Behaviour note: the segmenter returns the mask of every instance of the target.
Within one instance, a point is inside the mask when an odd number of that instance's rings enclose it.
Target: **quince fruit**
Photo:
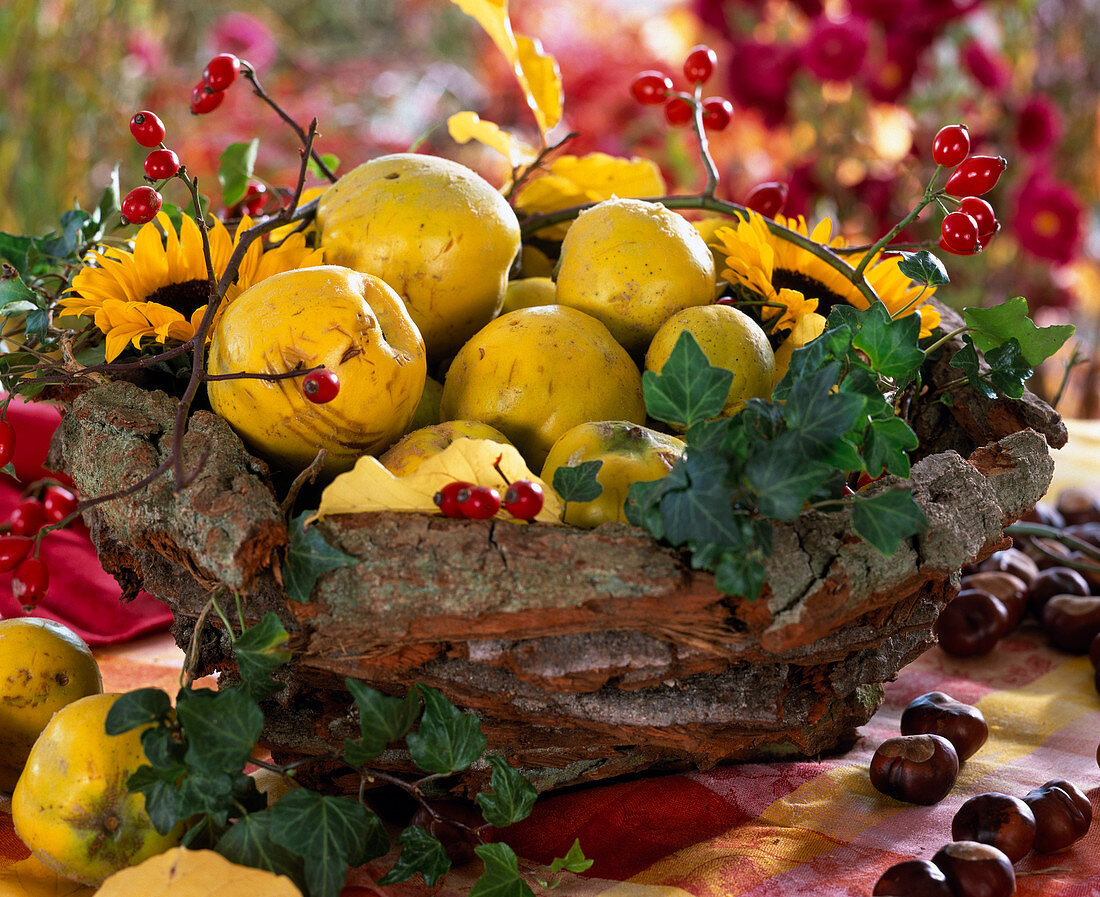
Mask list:
[[[327,265],[282,272],[248,288],[225,308],[211,338],[208,373],[220,375],[242,372],[277,375],[322,364],[339,378],[339,389],[333,400],[316,405],[303,393],[301,377],[267,380],[256,377],[207,381],[207,390],[213,410],[228,421],[251,449],[281,467],[299,471],[310,464],[321,447],[327,450],[323,469],[330,475],[350,468],[359,456],[383,451],[406,431],[423,392],[427,368],[423,341],[398,295],[380,278],[342,267]]]
[[[716,297],[714,257],[701,236],[684,217],[660,204],[641,200],[612,198],[583,211],[571,225],[562,244],[556,286],[556,302],[588,313],[605,324],[618,342],[636,357],[643,354],[659,327],[675,313],[689,307],[710,304]]]
[[[379,458],[380,463],[395,476],[406,476],[412,473],[427,459],[441,452],[459,438],[486,439],[505,444],[510,444],[508,440],[500,431],[489,425],[478,421],[464,420],[451,420],[417,429],[405,435]]]
[[[520,230],[517,216],[499,191],[470,169],[458,163],[430,155],[392,154],[366,162],[343,176],[320,198],[316,219],[326,260],[380,277],[400,294],[423,336],[429,355],[437,359],[450,355],[500,311],[510,267],[520,248]]]
[[[620,419],[642,424],[646,417],[640,373],[634,362],[602,323],[586,313],[559,304],[519,309],[494,319],[465,344],[450,365],[445,378],[441,409],[444,419],[479,420],[500,430],[519,450],[533,470],[542,465],[551,446],[562,433],[581,423],[592,420]]]
[[[102,677],[88,644],[62,624],[47,619],[26,617],[0,620],[0,791],[11,793],[35,742],[56,711],[80,698],[102,692]]]
[[[552,484],[555,470],[561,467],[572,467],[588,461],[602,461],[596,478],[604,489],[597,498],[590,501],[570,501],[565,504],[564,522],[575,526],[594,527],[606,522],[627,520],[624,509],[630,483],[645,482],[663,478],[683,453],[685,446],[682,440],[628,421],[585,422],[565,432],[552,446],[541,472],[541,479]]]
[[[38,860],[62,876],[95,887],[115,872],[178,845],[186,829],[182,821],[167,834],[158,834],[145,808],[145,795],[127,790],[127,778],[147,761],[141,742],[142,727],[118,736],[107,735],[105,725],[108,711],[120,695],[107,693],[83,697],[58,710],[35,743],[13,795],[11,811],[16,832]]]

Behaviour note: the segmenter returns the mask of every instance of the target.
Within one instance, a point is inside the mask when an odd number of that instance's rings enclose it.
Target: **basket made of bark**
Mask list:
[[[1064,444],[1066,434],[1056,413],[1033,397],[995,404],[962,392],[951,406],[931,402],[915,415],[922,445],[935,451],[914,463],[910,484],[931,525],[887,558],[853,535],[849,513],[810,513],[777,528],[764,594],[754,603],[724,595],[681,554],[625,523],[589,530],[396,512],[332,517],[318,524],[326,539],[357,561],[320,577],[306,605],[288,600],[278,565],[288,539],[285,518],[258,462],[218,416],[194,413],[183,443],[186,469],[201,467],[197,478],[177,494],[169,475],[138,494],[98,506],[87,517],[101,560],[131,595],[141,586],[172,606],[177,642],[185,647],[212,589],[239,593],[250,621],[274,610],[290,633],[294,659],[284,672],[285,689],[265,705],[265,742],[279,760],[325,754],[359,732],[353,702],[343,683],[350,676],[391,695],[424,681],[480,717],[491,748],[504,754],[544,789],[653,769],[708,766],[719,762],[817,755],[845,748],[882,701],[882,683],[933,644],[932,624],[958,588],[959,567],[1008,543],[1002,530],[1043,496],[1054,469],[1047,446]],[[55,457],[86,497],[110,492],[151,472],[171,450],[175,401],[166,395],[117,382],[89,389],[71,401],[55,441]],[[214,629],[201,640],[203,670],[234,671],[229,643]],[[452,785],[457,790],[480,787],[490,770],[475,767]],[[390,771],[410,770],[408,757],[394,750],[380,761]],[[890,488],[889,478],[868,488]]]

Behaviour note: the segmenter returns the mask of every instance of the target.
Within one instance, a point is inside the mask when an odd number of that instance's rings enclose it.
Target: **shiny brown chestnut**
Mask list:
[[[1058,529],[1063,528],[1066,524],[1064,517],[1051,502],[1040,500],[1033,507],[1019,518],[1022,522],[1036,523]]]
[[[993,553],[979,565],[979,571],[994,571],[1011,573],[1019,578],[1029,585],[1037,575],[1039,571],[1035,561],[1020,549],[1011,547]]]
[[[954,897],[942,870],[931,861],[914,859],[901,862],[889,867],[877,881],[872,892],[873,897]]]
[[[988,727],[982,712],[977,708],[959,701],[942,692],[934,691],[920,696],[911,701],[902,713],[900,720],[901,735],[928,734],[940,735],[951,742],[961,763],[972,756],[985,742],[988,736]]]
[[[961,805],[952,820],[951,835],[954,841],[975,841],[991,845],[1003,851],[1012,863],[1018,862],[1032,850],[1036,834],[1036,820],[1030,807],[1021,798],[998,792],[988,792],[971,797]]]
[[[1070,487],[1064,489],[1060,492],[1055,505],[1057,511],[1062,515],[1065,525],[1072,525],[1094,521],[1100,521],[1100,496],[1093,490]]]
[[[952,656],[961,657],[977,656],[990,652],[1008,631],[1009,615],[1003,602],[987,592],[971,589],[967,589],[960,592],[942,611],[933,628],[942,649]]]
[[[1090,586],[1086,579],[1075,569],[1064,566],[1054,566],[1042,570],[1027,590],[1027,602],[1030,610],[1037,619],[1041,619],[1043,609],[1047,601],[1056,594],[1067,594],[1085,596],[1090,595]]]
[[[1062,542],[1051,539],[1036,538],[1031,540],[1026,550],[1029,555],[1035,560],[1037,566],[1040,571],[1053,566],[1063,566],[1073,553],[1071,549]]]
[[[1085,542],[1094,547],[1100,548],[1100,522],[1094,521],[1069,525],[1063,529],[1063,533]]]
[[[870,766],[870,783],[881,793],[909,803],[928,805],[935,804],[945,796],[955,784],[959,769],[958,755],[950,741],[936,734],[917,734],[890,738],[881,743],[873,755]]]
[[[1100,597],[1094,596],[1064,595],[1055,595],[1046,602],[1041,619],[1043,631],[1054,646],[1064,651],[1075,654],[1083,654],[1088,651],[1092,641],[1100,632]]]
[[[1091,825],[1093,813],[1090,800],[1079,788],[1066,780],[1056,779],[1047,782],[1025,795],[1023,800],[1031,809],[1036,821],[1036,835],[1033,849],[1040,853],[1056,853],[1068,848],[1087,834]]]
[[[933,862],[942,870],[955,897],[1010,897],[1015,891],[1015,873],[1011,862],[1007,856],[997,848],[980,842],[961,840],[944,845],[933,857]]]
[[[1100,595],[1100,571],[1090,569],[1088,565],[1095,567],[1097,563],[1095,559],[1078,550],[1071,550],[1066,560],[1068,565],[1077,564],[1086,565],[1077,569],[1089,584],[1091,594]]]
[[[980,571],[962,578],[962,590],[973,589],[988,592],[1001,600],[1009,614],[1008,630],[1015,628],[1023,618],[1028,608],[1028,599],[1029,587],[1018,577],[1009,573],[998,571]]]

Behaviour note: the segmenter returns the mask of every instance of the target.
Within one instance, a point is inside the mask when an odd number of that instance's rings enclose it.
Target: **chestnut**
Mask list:
[[[1093,490],[1070,487],[1062,490],[1059,495],[1056,502],[1056,509],[1061,515],[1066,525],[1071,525],[1096,521],[1100,521],[1100,496]]]
[[[988,739],[988,726],[980,709],[956,700],[945,693],[934,691],[920,696],[911,701],[902,713],[900,720],[901,735],[928,734],[940,735],[951,742],[961,762],[972,756]]]
[[[874,753],[870,765],[870,782],[882,794],[910,803],[928,805],[935,804],[947,794],[955,784],[959,768],[958,754],[947,739],[935,734],[916,734],[890,738],[881,743]]]
[[[952,820],[951,835],[954,841],[976,841],[994,846],[1004,852],[1012,863],[1016,863],[1031,851],[1036,837],[1036,820],[1031,808],[1021,798],[998,792],[987,792],[970,798],[961,805]]]
[[[1089,652],[1089,657],[1092,664],[1097,670],[1100,670],[1100,634],[1097,634],[1093,639],[1090,645]]]
[[[1041,500],[1019,518],[1023,522],[1028,522],[1042,524],[1057,529],[1063,528],[1066,524],[1064,517],[1054,504]]]
[[[1100,571],[1090,569],[1089,564],[1094,569],[1097,565],[1097,561],[1093,558],[1078,550],[1071,550],[1066,559],[1067,564],[1078,564],[1085,565],[1077,569],[1089,584],[1091,594],[1100,595]]]
[[[1050,598],[1058,594],[1071,594],[1081,596],[1090,595],[1090,587],[1088,582],[1078,571],[1066,566],[1054,566],[1040,571],[1027,590],[1027,602],[1031,611],[1040,620],[1043,608]]]
[[[1040,571],[1053,566],[1063,566],[1073,552],[1070,548],[1063,543],[1053,539],[1037,538],[1032,540],[1027,550],[1029,555],[1035,560],[1037,566]]]
[[[991,845],[973,841],[961,840],[944,845],[933,857],[933,862],[942,870],[955,897],[1010,897],[1015,891],[1015,873],[1012,863],[1002,851]]]
[[[1055,853],[1066,849],[1086,835],[1091,825],[1093,812],[1090,800],[1078,787],[1067,781],[1058,779],[1049,781],[1029,792],[1022,799],[1031,809],[1036,821],[1036,833],[1034,848],[1038,853]]]
[[[1100,597],[1094,596],[1064,595],[1055,595],[1049,599],[1044,607],[1041,619],[1042,628],[1050,641],[1055,647],[1073,654],[1085,654],[1089,649],[1092,641],[1100,632]]]
[[[966,588],[946,606],[935,623],[933,629],[942,649],[952,656],[967,657],[989,653],[1008,630],[1009,614],[1003,602],[987,592]]]
[[[1023,618],[1028,608],[1029,587],[1018,577],[1009,573],[997,571],[981,571],[962,578],[962,590],[974,589],[987,592],[1002,600],[1009,614],[1008,630],[1015,628]]]
[[[889,867],[877,881],[872,892],[873,897],[940,897],[954,897],[942,870],[929,860],[914,859],[901,862]]]
[[[1100,522],[1094,521],[1065,526],[1063,533],[1072,536],[1097,548],[1100,548]]]
[[[979,565],[979,571],[995,571],[1012,573],[1029,585],[1039,572],[1035,561],[1019,548],[1010,547],[993,553]]]

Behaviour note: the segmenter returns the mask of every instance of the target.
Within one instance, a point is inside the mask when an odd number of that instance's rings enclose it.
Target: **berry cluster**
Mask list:
[[[241,60],[233,54],[223,53],[212,58],[204,70],[202,78],[194,87],[191,94],[190,106],[192,114],[205,114],[213,111],[223,102],[226,91],[238,77],[241,69]]]
[[[434,502],[444,516],[455,518],[488,519],[496,515],[503,508],[512,516],[518,519],[532,521],[543,508],[544,498],[542,487],[530,479],[518,479],[510,483],[497,466],[498,471],[507,485],[503,498],[497,489],[462,481],[455,481],[447,484],[434,495]]]
[[[695,120],[696,108],[700,109],[703,128],[712,131],[722,131],[730,124],[733,112],[732,103],[723,97],[715,96],[700,99],[702,85],[713,76],[717,62],[717,56],[714,50],[704,45],[697,45],[688,54],[683,64],[684,77],[695,87],[694,94],[676,92],[671,78],[661,71],[649,70],[638,73],[631,85],[631,93],[635,100],[644,105],[663,105],[666,119],[671,125],[680,127],[689,125]]]
[[[960,255],[971,255],[981,251],[1000,227],[991,204],[980,197],[994,187],[1007,166],[1004,157],[985,155],[971,155],[969,132],[964,124],[944,126],[934,137],[932,148],[933,159],[939,166],[955,168],[944,185],[944,194],[959,200],[959,208],[945,215],[941,227],[940,247],[945,251]]]

